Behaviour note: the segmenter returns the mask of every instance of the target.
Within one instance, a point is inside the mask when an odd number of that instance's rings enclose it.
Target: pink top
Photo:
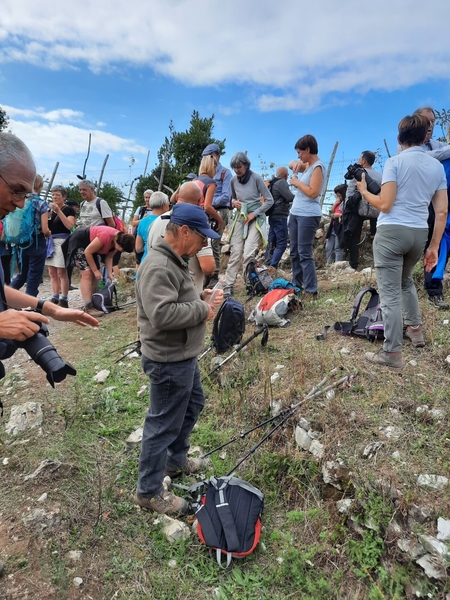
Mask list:
[[[96,251],[96,254],[104,255],[108,254],[113,246],[113,242],[114,236],[118,233],[117,229],[107,226],[91,226],[89,234],[90,234],[90,242],[94,241],[96,237],[101,241],[102,245],[100,249]]]

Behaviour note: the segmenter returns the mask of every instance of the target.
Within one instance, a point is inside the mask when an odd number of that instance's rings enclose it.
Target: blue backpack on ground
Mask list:
[[[233,347],[234,345],[239,344],[245,331],[245,313],[244,306],[238,301],[231,297],[225,300],[220,307],[214,319],[213,326],[212,337],[211,335],[212,346],[218,354],[223,354]]]
[[[384,327],[379,294],[373,287],[365,287],[360,290],[355,300],[350,320],[349,322],[336,322],[333,329],[344,335],[353,335],[365,338],[372,342],[384,339]],[[363,313],[358,318],[358,314],[365,294],[371,294],[368,303]]]
[[[31,198],[26,201],[24,208],[15,210],[7,215],[4,219],[4,241],[8,244],[18,246],[23,249],[29,248],[33,243],[37,243],[38,236],[40,229],[40,215],[39,211],[35,209],[35,199]]]

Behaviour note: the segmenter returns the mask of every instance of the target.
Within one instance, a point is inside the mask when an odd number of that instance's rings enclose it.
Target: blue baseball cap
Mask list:
[[[204,150],[203,149],[202,156],[206,156],[216,153],[220,155],[220,150],[219,146],[215,143],[211,143],[213,144],[209,144]]]
[[[170,218],[170,222],[180,225],[186,225],[191,229],[195,230],[207,237],[215,239],[219,239],[221,236],[210,227],[205,211],[201,207],[185,203],[177,203],[173,208]]]

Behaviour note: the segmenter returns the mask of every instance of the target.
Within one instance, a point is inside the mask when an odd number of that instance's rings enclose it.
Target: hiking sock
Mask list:
[[[60,295],[59,298],[61,300],[63,300],[67,301],[68,300],[68,296]]]
[[[58,294],[54,294],[53,293],[52,298],[58,301],[60,297],[60,295]]]

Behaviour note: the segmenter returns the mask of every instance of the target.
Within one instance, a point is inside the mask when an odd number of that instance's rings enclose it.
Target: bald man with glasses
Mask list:
[[[62,321],[71,321],[83,325],[99,326],[98,320],[80,310],[66,309],[41,299],[29,295],[4,285],[4,277],[3,270],[0,266],[0,360],[11,357],[16,348],[13,340],[22,342],[33,336],[39,331],[41,323],[49,323],[49,317]],[[35,163],[28,147],[18,138],[11,133],[0,132],[0,219],[19,208],[23,208],[28,194],[32,194],[36,173]],[[0,378],[5,374],[0,362]],[[22,311],[23,308],[30,308],[30,311]]]

